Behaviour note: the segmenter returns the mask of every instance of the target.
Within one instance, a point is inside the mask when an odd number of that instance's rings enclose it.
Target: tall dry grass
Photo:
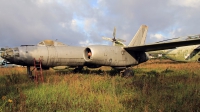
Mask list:
[[[200,80],[199,65],[198,63],[178,63],[167,60],[155,60],[146,62],[133,68],[135,75],[134,77],[123,78],[118,75],[114,76],[109,74],[109,67],[102,68],[103,72],[86,70],[82,73],[78,73],[74,74],[69,71],[58,71],[50,70],[43,73],[45,81],[44,83],[35,84],[34,82],[27,78],[25,68],[1,68],[5,72],[0,75],[0,111],[121,111],[134,111],[138,112],[143,111],[191,111],[200,112],[200,85],[199,80]]]

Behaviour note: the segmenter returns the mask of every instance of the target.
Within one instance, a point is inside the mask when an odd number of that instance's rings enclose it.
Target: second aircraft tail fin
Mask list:
[[[141,25],[139,29],[129,44],[128,47],[138,46],[146,44],[145,43],[146,38],[148,27],[145,25]]]

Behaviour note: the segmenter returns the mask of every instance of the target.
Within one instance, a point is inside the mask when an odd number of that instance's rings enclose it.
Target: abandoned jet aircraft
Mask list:
[[[155,51],[148,52],[150,56],[158,57],[163,56],[174,61],[183,62],[200,62],[200,45],[189,45],[191,46],[186,46],[178,47],[174,49],[163,50]],[[196,39],[200,39],[200,35],[194,35],[190,36],[187,36],[186,40]],[[162,43],[168,41],[168,42],[171,41],[177,41],[181,39],[182,38],[186,38],[184,37],[179,38],[181,37],[177,38],[174,39],[170,40],[169,40],[158,42],[156,43]]]
[[[1,56],[8,61],[12,63],[20,65],[27,66],[27,71],[30,75],[30,66],[34,66],[34,60],[41,60],[41,64],[43,69],[56,66],[68,66],[80,68],[84,66],[90,67],[94,68],[102,66],[110,66],[117,69],[124,70],[123,75],[132,74],[130,67],[145,62],[149,59],[147,51],[152,51],[165,49],[169,49],[181,46],[189,45],[200,44],[200,39],[182,41],[159,43],[145,45],[144,46],[148,27],[146,25],[142,25],[137,32],[129,44],[129,45],[124,47],[120,46],[93,45],[86,47],[68,46],[60,42],[49,40],[45,40],[36,45],[23,45],[19,47],[13,48],[8,49],[3,52]]]

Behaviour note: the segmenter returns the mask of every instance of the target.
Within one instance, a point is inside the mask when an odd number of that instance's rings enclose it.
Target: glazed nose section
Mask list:
[[[10,48],[6,49],[3,53],[2,51],[1,57],[7,60],[13,60],[14,56],[14,52],[12,48]]]

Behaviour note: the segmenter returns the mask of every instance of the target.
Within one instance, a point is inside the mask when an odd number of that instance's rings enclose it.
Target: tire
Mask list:
[[[134,75],[134,73],[132,69],[129,68],[125,70],[122,76],[125,77],[135,76]]]

